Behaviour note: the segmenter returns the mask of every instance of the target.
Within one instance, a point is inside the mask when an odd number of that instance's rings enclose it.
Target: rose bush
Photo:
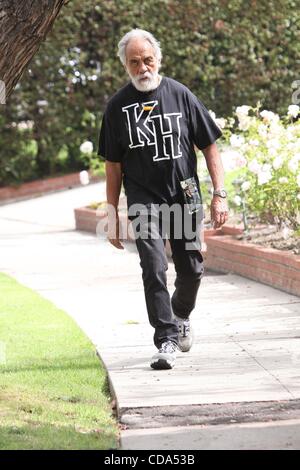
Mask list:
[[[242,210],[258,217],[261,222],[289,226],[294,229],[299,229],[300,225],[300,118],[300,110],[298,105],[289,106],[287,114],[281,118],[270,110],[261,110],[259,102],[256,107],[244,106],[237,107],[233,117],[228,119],[217,119],[212,112],[213,117],[223,132],[223,143],[220,147],[222,159],[226,173],[226,184],[229,194],[229,205],[236,210]]]

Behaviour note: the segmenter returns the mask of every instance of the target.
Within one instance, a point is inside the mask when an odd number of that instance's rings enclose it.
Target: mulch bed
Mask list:
[[[300,254],[300,236],[295,234],[296,233],[287,228],[279,229],[276,226],[270,225],[269,226],[259,227],[255,227],[250,228],[248,232],[241,235],[237,235],[236,238],[240,240],[246,240],[252,243],[280,250],[288,251],[298,255]]]

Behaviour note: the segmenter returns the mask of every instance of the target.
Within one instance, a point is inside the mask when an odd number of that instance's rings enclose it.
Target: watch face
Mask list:
[[[226,190],[216,190],[215,189],[214,194],[219,196],[223,198],[226,198],[227,197],[227,193]]]

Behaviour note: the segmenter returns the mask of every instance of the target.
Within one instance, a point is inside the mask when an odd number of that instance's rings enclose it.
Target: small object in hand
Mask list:
[[[188,208],[189,213],[191,214],[200,210],[202,206],[202,202],[197,185],[196,181],[194,177],[190,177],[192,178],[187,178],[187,179],[180,182],[183,192],[184,198]]]

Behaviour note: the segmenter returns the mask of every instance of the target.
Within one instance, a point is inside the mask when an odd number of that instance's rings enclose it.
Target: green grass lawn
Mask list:
[[[118,426],[111,409],[106,373],[95,352],[94,346],[77,325],[67,314],[33,291],[21,285],[11,278],[0,272],[0,449],[110,449],[118,447]]]

